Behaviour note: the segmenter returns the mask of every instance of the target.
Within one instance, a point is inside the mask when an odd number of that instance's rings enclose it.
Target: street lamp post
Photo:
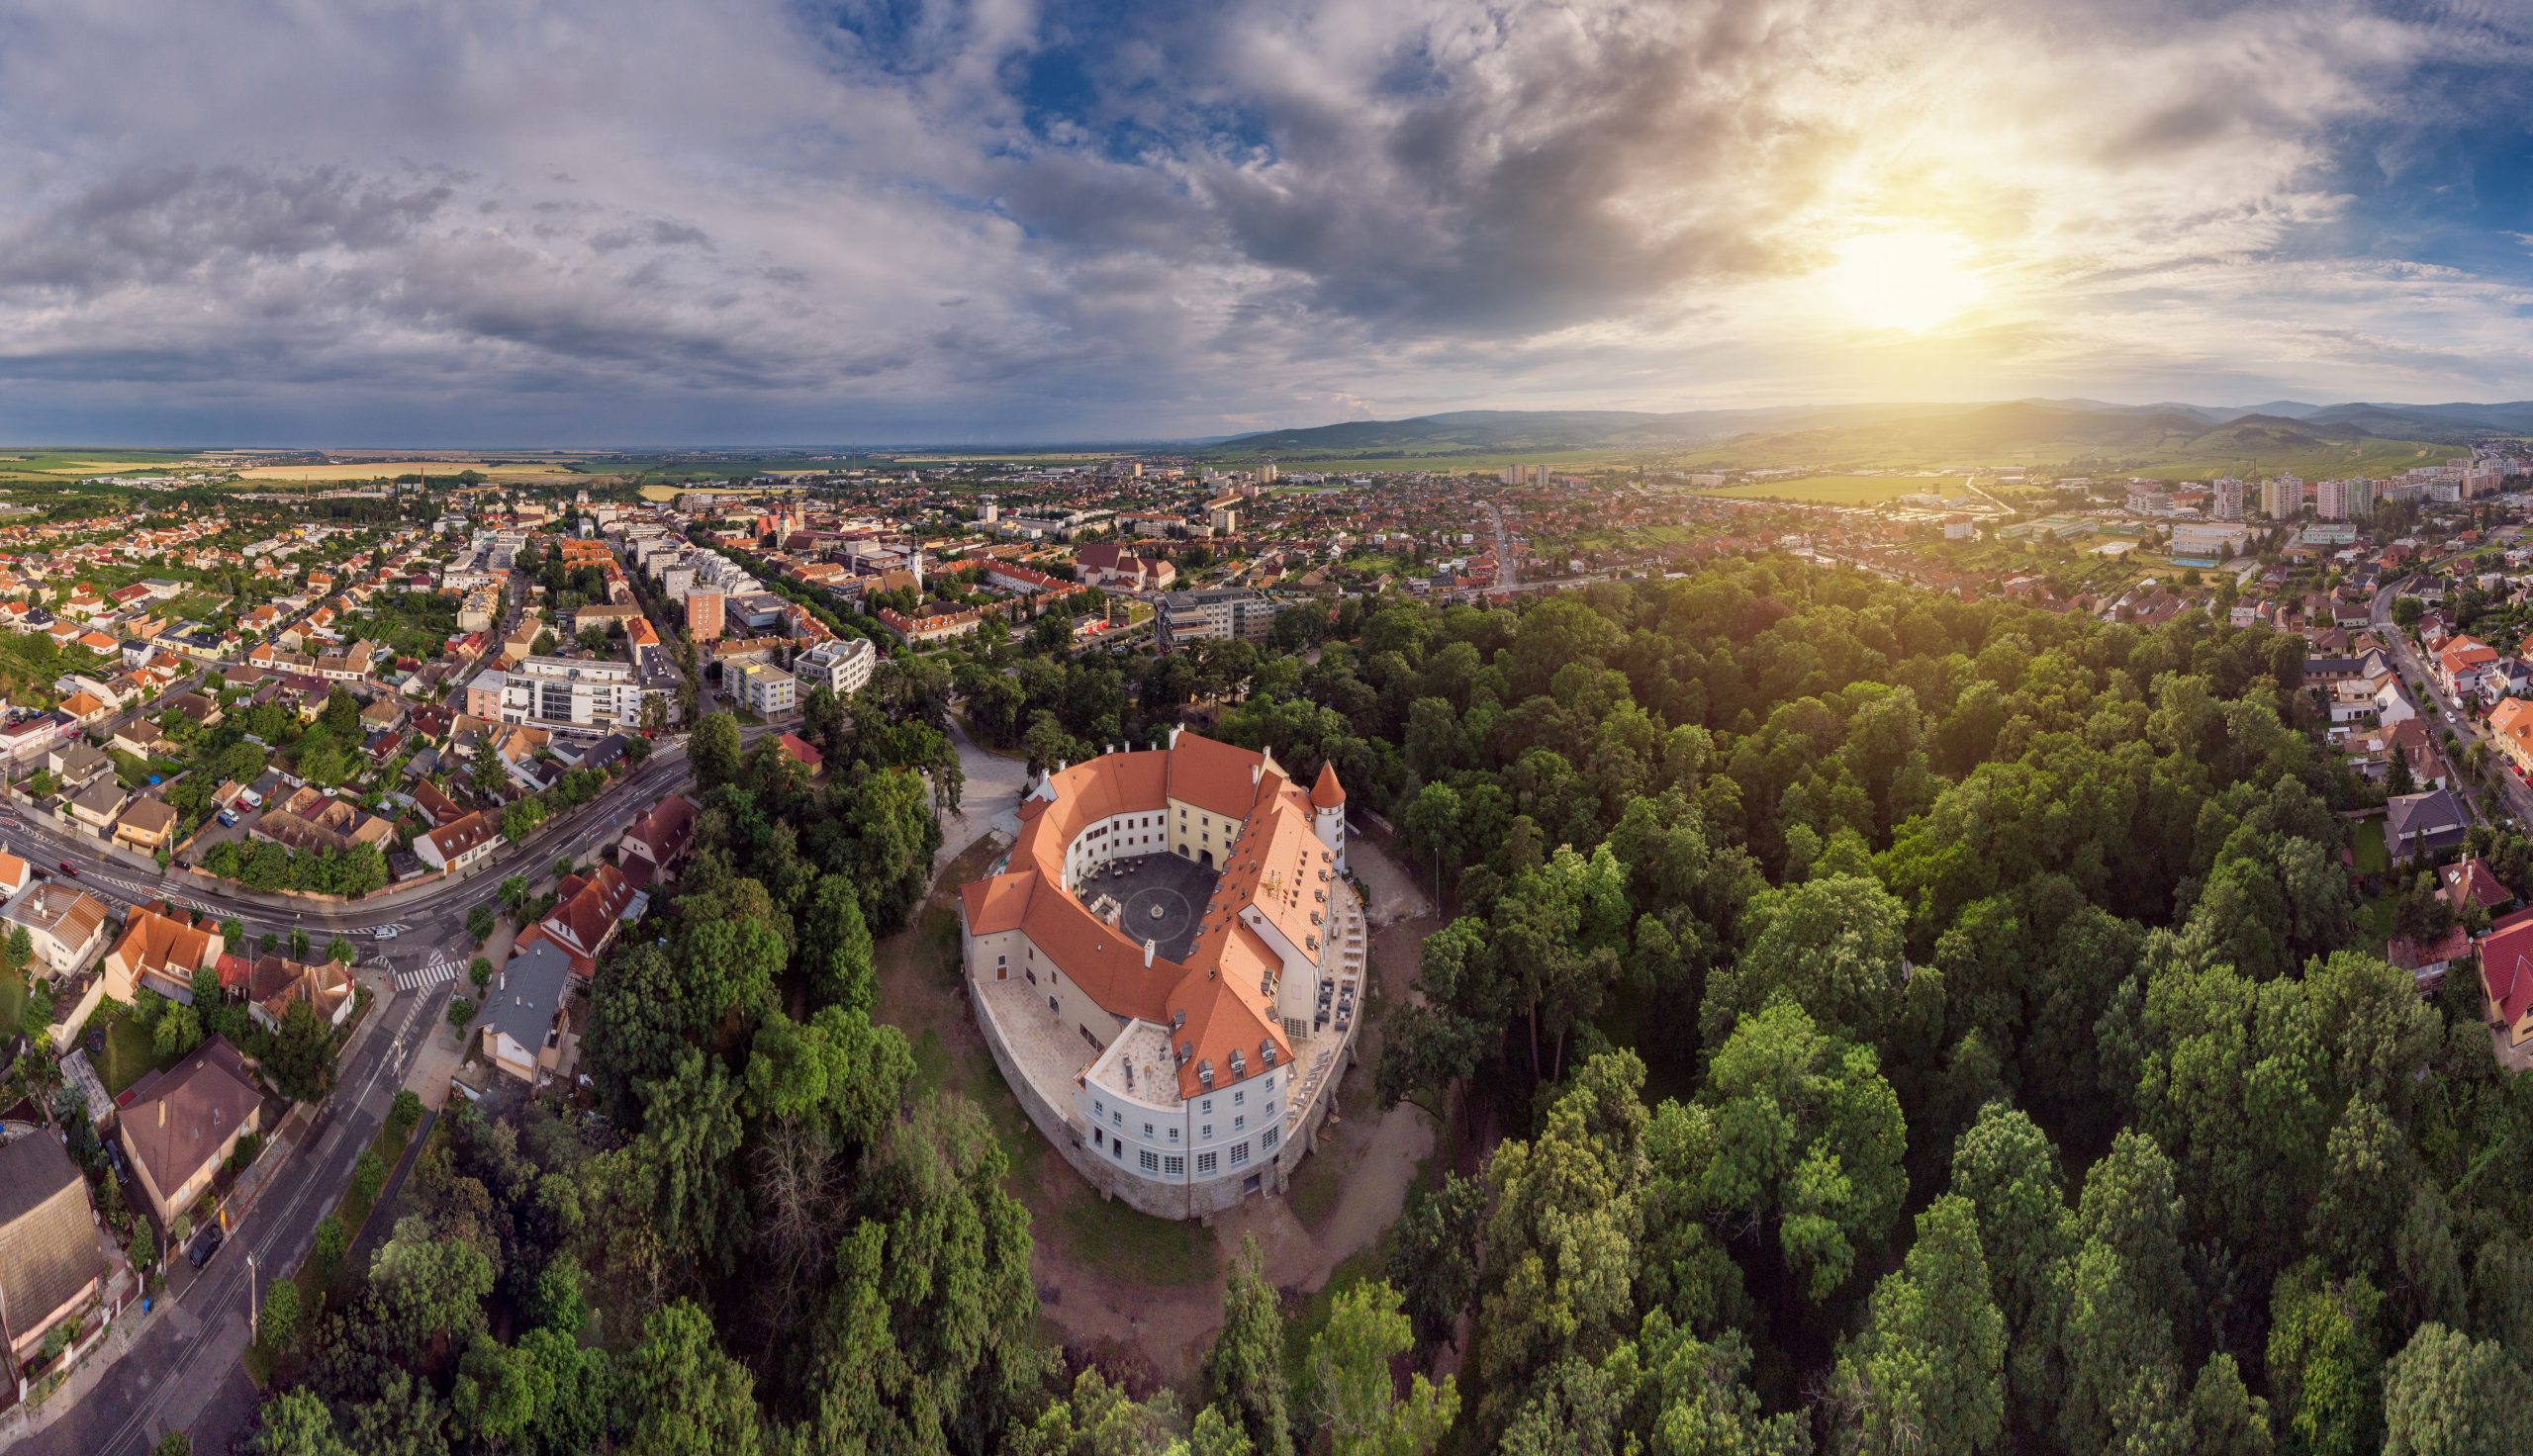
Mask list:
[[[257,1281],[258,1266],[254,1251],[250,1248],[245,1252],[246,1270],[246,1290],[248,1310],[250,1344],[257,1338],[259,1315]]]

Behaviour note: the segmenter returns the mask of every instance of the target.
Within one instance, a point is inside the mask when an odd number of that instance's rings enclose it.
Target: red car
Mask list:
[[[76,878],[79,872],[70,862],[63,860],[58,863],[58,867],[63,874]]]

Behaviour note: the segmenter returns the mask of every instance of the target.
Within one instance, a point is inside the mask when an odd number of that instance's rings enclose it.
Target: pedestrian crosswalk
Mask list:
[[[152,884],[113,874],[97,873],[92,878],[118,889],[138,904],[162,900],[200,912],[208,912],[213,908],[200,899],[171,891],[162,884]]]
[[[458,978],[465,969],[464,962],[446,950],[434,950],[423,964],[398,971],[393,980],[399,991],[428,990]]]

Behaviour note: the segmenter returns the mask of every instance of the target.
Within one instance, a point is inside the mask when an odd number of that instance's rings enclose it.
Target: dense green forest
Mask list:
[[[1775,557],[1496,609],[1379,602],[1295,610],[1266,652],[1236,643],[1177,658],[894,662],[851,709],[819,705],[826,786],[716,718],[697,730],[702,851],[671,906],[601,964],[587,1048],[600,1118],[453,1111],[356,1295],[325,1314],[277,1384],[258,1449],[294,1452],[2519,1452],[2533,1445],[2515,1391],[2533,1357],[2533,1104],[2496,1064],[2470,973],[2431,1001],[2356,937],[2347,814],[2381,802],[2320,744],[2296,639],[2185,617],[2152,631],[1933,594]],[[926,890],[939,832],[926,782],[953,714],[1043,763],[1141,740],[1186,715],[1308,775],[1331,761],[1454,916],[1424,947],[1418,1000],[1386,1009],[1379,1088],[1445,1115],[1459,1171],[1411,1198],[1376,1278],[1347,1286],[1293,1377],[1273,1289],[1238,1260],[1215,1347],[1189,1389],[1147,1393],[1037,1344],[1028,1223],[982,1112],[918,1090],[906,1040],[872,1019],[872,940],[901,928]],[[2511,837],[2489,845],[2501,874],[2533,873],[2533,854]]]

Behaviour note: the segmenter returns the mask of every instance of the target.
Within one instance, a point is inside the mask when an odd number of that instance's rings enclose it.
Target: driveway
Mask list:
[[[991,754],[973,742],[954,713],[949,730],[957,748],[965,776],[960,813],[942,817],[942,844],[936,855],[936,873],[966,848],[989,832],[997,834],[1005,845],[1017,838],[1017,805],[1026,786],[1026,765],[1022,759]]]

